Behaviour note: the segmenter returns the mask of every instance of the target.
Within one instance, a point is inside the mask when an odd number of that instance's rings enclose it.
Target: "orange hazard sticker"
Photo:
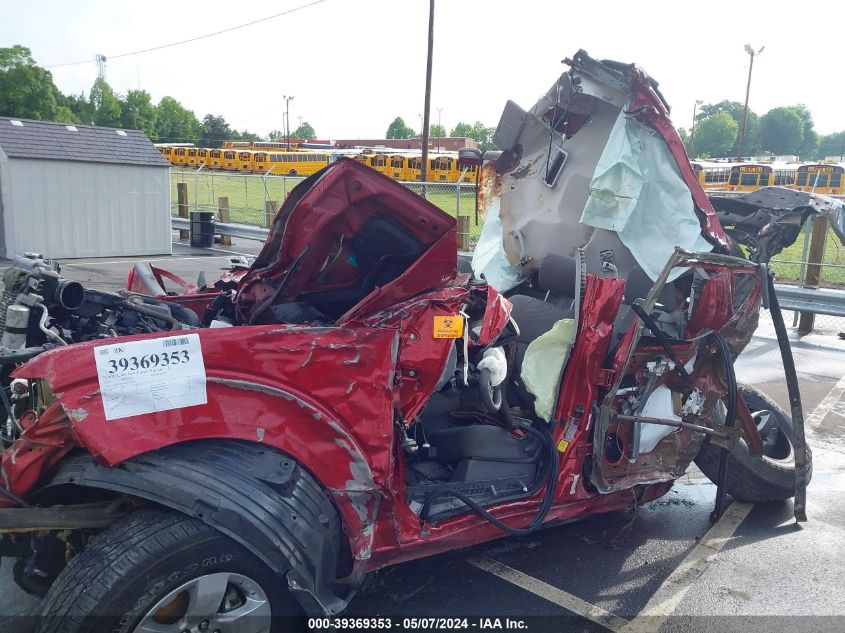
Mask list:
[[[434,316],[433,329],[433,338],[438,339],[455,339],[460,338],[463,334],[463,329],[464,319],[459,315],[450,315],[448,316]]]

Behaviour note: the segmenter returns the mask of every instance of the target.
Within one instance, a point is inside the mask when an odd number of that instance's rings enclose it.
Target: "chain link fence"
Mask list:
[[[178,215],[177,183],[186,183],[188,211],[213,211],[219,221],[258,226],[267,226],[278,208],[290,192],[304,177],[276,175],[259,175],[199,169],[174,169],[171,174],[172,198],[172,215]],[[453,216],[465,218],[459,225],[459,234],[464,233],[463,247],[472,248],[480,235],[484,219],[475,213],[476,188],[473,184],[403,182],[402,184]],[[809,259],[812,230],[812,222],[807,222],[796,242],[773,259],[771,266],[779,283],[792,284],[805,287],[810,266]],[[845,249],[832,230],[828,229],[819,266],[819,287],[845,290]],[[845,318],[822,315],[815,315],[815,329],[825,331],[845,331]],[[219,200],[222,196],[228,199],[228,219],[219,216]],[[798,314],[785,314],[786,321],[798,325]]]
[[[794,244],[786,248],[772,260],[771,267],[778,283],[794,285],[801,287],[816,287],[812,274],[817,271],[819,288],[839,290],[845,291],[845,247],[829,226],[825,234],[819,263],[810,263],[810,256],[813,228],[813,221],[809,220],[804,226],[798,238]],[[820,331],[845,331],[845,318],[818,314],[814,320],[814,329]],[[794,312],[791,316],[793,326],[798,326],[799,314]],[[790,316],[785,310],[784,317],[788,324]]]
[[[178,183],[186,183],[188,211],[214,211],[219,221],[266,227],[290,191],[305,177],[278,175],[260,175],[200,169],[175,169],[171,171],[172,202],[171,215],[178,215]],[[459,227],[459,234],[466,233],[470,247],[477,240],[482,228],[482,218],[475,213],[476,197],[476,186],[464,183],[434,183],[402,182],[406,187],[425,198],[454,217],[464,217],[469,219],[469,223]],[[220,216],[219,209],[220,197],[228,200],[228,220]]]

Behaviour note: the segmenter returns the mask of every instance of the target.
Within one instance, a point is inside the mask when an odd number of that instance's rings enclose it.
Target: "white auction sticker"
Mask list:
[[[169,337],[112,344],[96,347],[94,352],[102,400],[106,419],[111,420],[148,413],[188,407],[207,403],[206,376],[199,335],[194,333]]]

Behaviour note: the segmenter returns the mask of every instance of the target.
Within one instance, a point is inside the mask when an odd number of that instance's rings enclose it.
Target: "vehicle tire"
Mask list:
[[[76,633],[170,631],[277,631],[304,628],[303,617],[298,605],[286,589],[286,582],[245,549],[202,521],[174,511],[158,508],[144,508],[121,519],[100,534],[66,566],[50,589],[43,603],[38,633]]]
[[[738,389],[752,414],[769,411],[771,415],[766,419],[761,415],[759,426],[764,443],[763,457],[750,456],[745,439],[740,439],[728,458],[727,491],[735,500],[753,502],[764,502],[784,500],[794,497],[795,480],[794,435],[791,417],[770,398],[752,386],[740,384]],[[718,477],[719,462],[722,449],[708,442],[704,444],[695,460],[696,464],[709,479],[715,483]],[[714,411],[715,420],[720,424],[724,422],[725,409],[722,405]],[[808,446],[807,451],[807,481],[812,477],[812,455]]]

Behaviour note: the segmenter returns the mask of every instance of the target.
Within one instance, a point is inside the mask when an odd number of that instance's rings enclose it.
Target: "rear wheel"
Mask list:
[[[236,631],[246,633],[285,630],[301,625],[299,607],[285,589],[286,582],[238,544],[201,521],[173,511],[158,509],[142,509],[119,521],[103,532],[62,571],[45,598],[38,632],[91,633],[105,631],[124,633],[164,633]]]
[[[795,477],[794,433],[791,417],[769,397],[753,387],[740,384],[739,391],[755,420],[763,442],[763,455],[758,457],[750,455],[745,440],[740,440],[729,455],[726,491],[737,501],[762,502],[784,500],[794,497]],[[712,482],[716,482],[721,451],[719,447],[706,442],[695,460],[696,464]],[[714,414],[717,423],[724,423],[725,407],[718,407]],[[807,480],[812,476],[812,454],[807,447]]]

